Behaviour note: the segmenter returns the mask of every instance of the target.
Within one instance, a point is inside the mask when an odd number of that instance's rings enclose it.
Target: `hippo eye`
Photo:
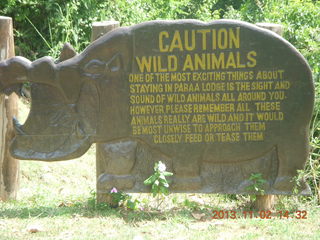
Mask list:
[[[113,72],[116,72],[120,70],[121,68],[121,57],[119,53],[115,54],[106,64],[106,68],[110,71]]]
[[[84,70],[85,74],[92,77],[96,77],[100,76],[104,74],[105,68],[106,63],[102,61],[95,59],[89,62],[84,66]]]

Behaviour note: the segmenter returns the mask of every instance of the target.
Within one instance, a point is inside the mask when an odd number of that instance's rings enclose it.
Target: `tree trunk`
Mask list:
[[[17,117],[18,109],[18,97],[14,92],[9,96],[0,93],[0,199],[4,201],[16,198],[19,181],[19,165],[18,161],[11,156],[9,152],[9,145],[15,134],[13,128],[12,118]],[[14,56],[14,45],[13,36],[12,19],[8,17],[0,17],[0,61],[1,61]]]

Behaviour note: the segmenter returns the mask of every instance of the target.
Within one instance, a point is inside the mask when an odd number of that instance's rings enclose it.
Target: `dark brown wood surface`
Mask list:
[[[257,195],[256,198],[254,205],[254,208],[259,211],[270,210],[274,207],[276,200],[275,195]],[[281,36],[283,35],[283,26],[278,24],[266,23],[257,23],[256,25],[259,27],[267,29],[272,31],[276,33]]]
[[[119,22],[113,21],[104,21],[102,22],[96,22],[92,24],[91,42],[92,42],[107,33],[114,29],[118,28],[120,26]],[[96,143],[96,174],[97,178],[106,171],[106,167],[104,163],[105,162],[103,158],[103,148],[104,144],[98,143]],[[97,201],[100,202],[112,203],[111,195],[109,194],[102,194],[99,192],[97,192]]]

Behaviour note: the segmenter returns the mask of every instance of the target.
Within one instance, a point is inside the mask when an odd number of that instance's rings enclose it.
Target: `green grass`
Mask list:
[[[58,207],[60,201],[53,201],[44,203],[37,206],[33,203],[24,201],[20,202],[14,202],[3,204],[0,212],[2,219],[0,226],[0,239],[98,239],[218,239],[319,239],[320,235],[320,222],[318,217],[320,213],[320,209],[315,207],[308,207],[300,206],[308,211],[308,219],[301,220],[295,219],[280,219],[276,217],[272,219],[247,218],[215,220],[211,219],[211,209],[193,210],[181,206],[168,210],[159,212],[155,211],[141,211],[134,212],[124,209],[94,208],[85,198],[69,202],[67,206]],[[198,220],[191,214],[197,212],[205,213],[205,217]],[[34,233],[28,232],[29,226],[37,226],[41,231]]]
[[[95,151],[94,146],[80,159],[52,163],[32,161],[21,161],[21,181],[17,201],[0,202],[0,240],[45,239],[78,240],[132,239],[136,240],[161,239],[165,240],[222,239],[309,239],[320,239],[320,208],[315,201],[302,197],[293,196],[289,197],[283,196],[279,198],[273,212],[272,219],[261,219],[256,211],[251,219],[249,213],[245,219],[243,211],[252,211],[249,196],[237,195],[201,194],[170,194],[163,204],[161,210],[154,209],[156,202],[150,194],[133,194],[133,198],[141,200],[141,208],[136,211],[129,210],[122,207],[115,209],[95,202]],[[289,218],[279,218],[279,211],[292,211],[303,210],[307,211],[307,219],[301,219]],[[237,219],[212,219],[214,210],[232,210],[237,211]],[[21,114],[23,118],[28,113],[22,104]],[[33,233],[29,232],[32,227],[40,231]]]

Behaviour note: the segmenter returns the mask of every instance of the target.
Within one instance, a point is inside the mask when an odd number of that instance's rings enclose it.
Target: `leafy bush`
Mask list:
[[[157,207],[159,210],[159,208],[163,201],[165,196],[169,195],[169,183],[167,179],[165,178],[173,175],[173,173],[169,172],[166,171],[166,167],[165,164],[160,161],[157,163],[155,163],[154,169],[154,173],[144,181],[145,186],[146,185],[151,185],[151,190],[153,197],[157,197],[157,202],[158,202]]]
[[[89,42],[92,22],[106,20],[117,20],[123,25],[131,25],[149,20],[162,19],[188,19],[192,18],[207,21],[219,18],[229,18],[238,19],[254,23],[264,21],[284,24],[285,28],[284,37],[300,50],[307,59],[313,70],[317,79],[319,78],[320,68],[319,64],[320,60],[320,2],[310,0],[262,1],[240,0],[242,1],[228,0],[131,0],[112,0],[108,1],[100,0],[2,0],[0,4],[0,14],[12,17],[14,21],[15,35],[17,50],[17,55],[22,55],[34,59],[46,55],[58,56],[59,50],[65,42],[70,42],[77,51],[82,51]]]
[[[169,184],[167,179],[165,178],[173,175],[173,173],[169,172],[166,171],[166,167],[165,164],[160,161],[154,165],[154,173],[144,181],[144,184],[147,185],[151,185],[151,191],[154,197],[155,197],[162,194],[164,195],[168,195],[169,193]]]
[[[284,27],[284,38],[294,45],[304,56],[310,65],[313,71],[315,79],[318,83],[319,79],[320,69],[319,61],[320,63],[320,1],[303,0],[295,0],[279,1],[271,0],[269,1],[246,1],[239,10],[235,10],[233,6],[229,6],[229,10],[225,13],[224,18],[229,18],[238,19],[252,23],[261,22],[269,22],[282,24]]]
[[[100,0],[4,0],[0,2],[0,14],[12,17],[14,24],[15,34],[16,54],[28,57],[32,60],[47,55],[58,57],[61,48],[65,42],[70,42],[77,51],[82,51],[88,44],[90,39],[91,27],[92,22],[106,20],[117,20],[123,25],[131,25],[149,20],[162,19],[195,18],[202,20],[208,20],[218,16],[210,13],[213,3],[209,0],[196,0],[198,1],[186,0],[181,1],[175,0],[112,0],[108,1]]]

